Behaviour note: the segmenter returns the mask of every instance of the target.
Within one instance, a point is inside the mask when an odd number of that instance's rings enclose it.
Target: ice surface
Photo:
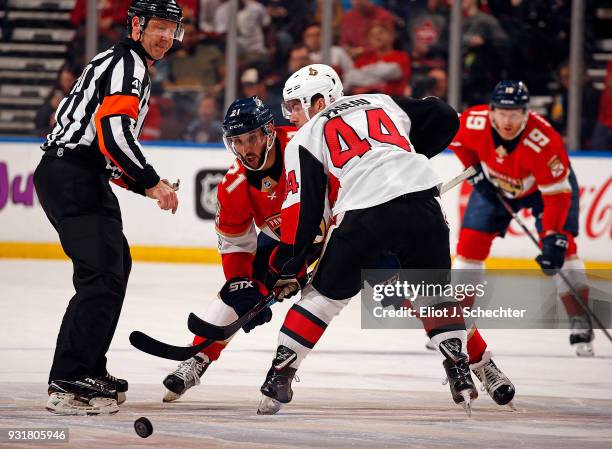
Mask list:
[[[452,402],[448,388],[440,383],[444,375],[439,355],[425,350],[425,333],[414,330],[360,330],[360,307],[355,299],[330,326],[326,333],[300,369],[293,402],[275,416],[256,416],[259,388],[274,353],[278,330],[291,301],[275,305],[273,321],[249,334],[240,333],[204,377],[202,383],[174,404],[161,404],[163,377],[176,366],[175,362],[155,358],[131,348],[127,335],[136,329],[173,344],[187,344],[191,339],[185,323],[189,312],[201,313],[224,281],[220,266],[134,263],[123,312],[109,355],[109,372],[129,380],[128,402],[112,417],[58,417],[45,412],[46,382],[60,320],[72,292],[70,263],[65,261],[30,261],[0,260],[0,297],[2,301],[0,355],[0,428],[51,427],[70,427],[70,444],[52,447],[125,448],[129,447],[206,448],[349,448],[612,448],[612,347],[598,330],[595,342],[596,358],[577,358],[568,344],[567,330],[483,330],[497,365],[516,383],[516,412],[496,406],[484,391],[474,404],[472,419]],[[144,441],[132,431],[134,418],[146,416],[153,422],[154,434]],[[46,447],[39,444],[0,443],[0,447]]]

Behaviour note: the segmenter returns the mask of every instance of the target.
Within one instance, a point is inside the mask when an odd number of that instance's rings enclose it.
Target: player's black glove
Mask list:
[[[281,244],[272,251],[269,260],[269,265],[265,283],[267,288],[274,293],[276,300],[280,302],[297,294],[307,283],[307,277],[306,264],[296,264],[288,257],[284,256],[285,252]]]
[[[495,186],[488,180],[481,166],[478,165],[474,167],[476,169],[476,173],[467,179],[471,186],[480,193],[484,197],[490,201],[498,201],[497,196],[497,190]]]
[[[238,316],[242,316],[251,310],[258,301],[266,299],[262,291],[266,289],[256,281],[245,277],[237,277],[227,281],[222,288],[219,295],[223,302],[234,309]],[[262,325],[270,321],[272,317],[272,312],[270,308],[266,307],[257,315],[253,319],[243,326],[243,331],[248,332],[257,326]]]
[[[542,254],[536,257],[536,261],[541,267],[544,273],[549,276],[553,276],[564,264],[565,254],[568,247],[567,237],[563,234],[558,233],[546,236],[542,240]]]

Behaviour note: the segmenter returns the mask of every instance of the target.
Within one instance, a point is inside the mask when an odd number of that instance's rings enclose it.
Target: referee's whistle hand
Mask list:
[[[162,180],[158,184],[151,188],[146,190],[146,194],[148,198],[156,199],[159,207],[163,210],[171,210],[173,214],[176,212],[179,203],[177,195],[175,189],[166,182]]]

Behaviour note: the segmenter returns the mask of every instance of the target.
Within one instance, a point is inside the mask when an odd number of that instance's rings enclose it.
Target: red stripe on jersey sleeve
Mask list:
[[[281,228],[281,242],[292,245],[295,244],[297,230],[299,222],[300,208],[300,203],[297,203],[281,210],[281,217],[282,221]]]
[[[307,318],[294,309],[290,309],[287,314],[283,326],[303,338],[310,343],[314,345],[320,338],[325,330],[325,329]]]

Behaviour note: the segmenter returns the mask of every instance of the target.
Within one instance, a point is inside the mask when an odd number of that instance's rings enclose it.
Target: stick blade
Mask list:
[[[184,361],[194,356],[201,350],[200,345],[196,346],[176,346],[165,343],[155,339],[139,331],[134,331],[130,334],[129,339],[130,343],[136,348],[143,352],[158,357],[178,361]]]
[[[206,322],[193,313],[190,313],[188,319],[188,327],[190,331],[196,335],[209,339],[219,341],[225,340],[234,334],[235,332],[232,325],[226,326],[219,326]]]

